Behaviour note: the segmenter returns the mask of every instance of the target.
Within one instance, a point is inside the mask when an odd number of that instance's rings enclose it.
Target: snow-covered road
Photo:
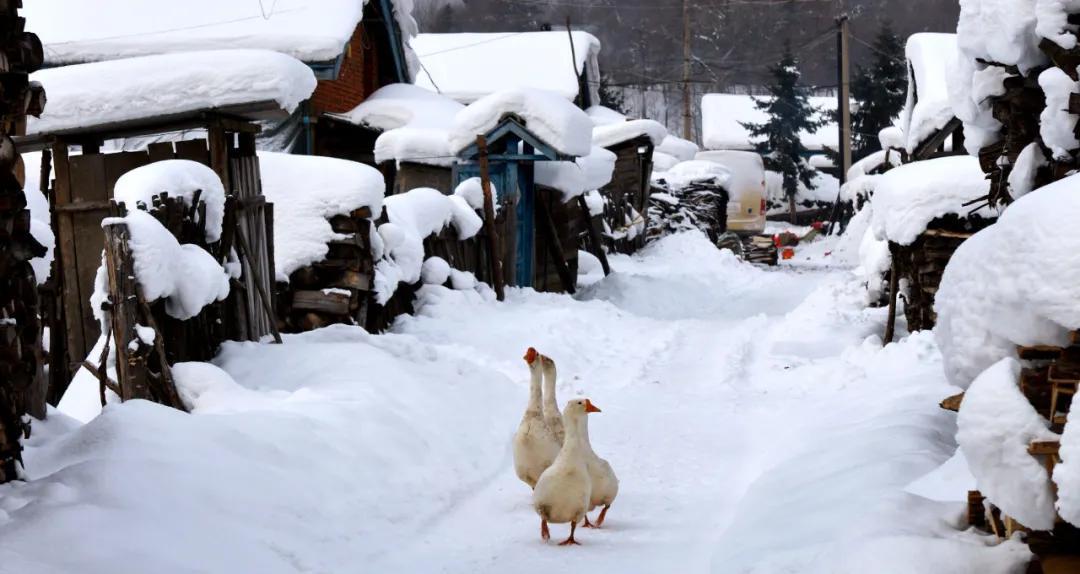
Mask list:
[[[881,349],[882,310],[866,310],[848,270],[809,266],[764,270],[738,262],[697,235],[680,235],[655,244],[638,257],[615,258],[617,273],[574,297],[514,291],[503,305],[459,292],[426,286],[419,315],[401,320],[390,335],[374,336],[341,327],[288,339],[283,346],[235,344],[217,361],[240,385],[208,385],[192,417],[144,404],[113,407],[83,428],[59,419],[44,425],[28,453],[29,484],[0,487],[0,562],[36,572],[60,572],[77,563],[81,572],[550,572],[555,568],[603,572],[1007,572],[1027,551],[1014,542],[992,548],[984,538],[957,530],[962,504],[932,502],[903,492],[906,485],[948,459],[953,449],[954,418],[936,406],[949,393],[932,336],[920,333]],[[520,355],[531,345],[558,361],[560,399],[586,395],[604,410],[589,423],[595,449],[611,462],[621,478],[620,494],[602,530],[579,530],[580,547],[563,548],[541,541],[529,490],[513,474],[509,443],[526,401],[527,371]],[[62,541],[69,548],[62,556],[41,550]],[[94,532],[93,541],[74,532]]]

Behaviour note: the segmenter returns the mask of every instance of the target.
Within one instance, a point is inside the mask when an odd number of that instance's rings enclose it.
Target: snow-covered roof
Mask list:
[[[667,135],[667,129],[657,121],[646,119],[631,119],[617,111],[600,105],[596,105],[585,109],[586,113],[594,124],[593,133],[593,145],[606,148],[645,136],[656,146],[661,144]]]
[[[508,114],[522,119],[529,131],[560,153],[580,157],[590,155],[592,147],[592,122],[586,113],[555,92],[538,89],[520,88],[493,93],[471,104],[457,114],[449,139],[450,149],[456,153],[474,143],[478,134],[485,134],[497,126]]]
[[[436,128],[449,129],[453,124],[454,118],[464,107],[460,102],[411,84],[398,83],[385,86],[377,90],[363,102],[348,112],[327,115],[350,123],[382,131],[386,131],[407,126],[414,128]]]
[[[27,134],[53,134],[108,124],[182,115],[188,112],[258,104],[269,104],[290,113],[315,90],[316,80],[310,68],[295,58],[279,53],[263,50],[219,50],[214,51],[159,55],[44,69],[31,75],[31,79],[46,86],[48,103],[41,118],[28,118]]]
[[[955,61],[956,47],[956,34],[919,33],[911,36],[907,41],[906,52],[909,69],[907,101],[901,116],[901,122],[906,138],[906,150],[911,153],[937,130],[943,128],[955,115],[950,104],[948,85],[951,69],[951,63]]]
[[[1024,195],[1009,206],[995,224],[983,229],[961,244],[950,260],[935,298],[935,309],[938,315],[935,336],[943,355],[946,374],[952,384],[965,388],[982,372],[1002,359],[1016,356],[1016,345],[1061,345],[1067,343],[1069,331],[1080,328],[1080,267],[1074,263],[1080,250],[1080,229],[1074,223],[1080,215],[1080,176],[1074,175]]]
[[[186,0],[182,2],[169,2],[138,0],[50,0],[43,2],[27,2],[23,10],[28,29],[34,31],[43,41],[47,63],[58,65],[89,62],[172,52],[240,48],[265,49],[283,53],[308,63],[331,61],[340,55],[362,17],[366,0],[280,0],[262,3],[219,0]]]
[[[682,161],[688,161],[693,159],[700,149],[696,143],[673,135],[669,133],[656,148],[655,152],[663,153],[676,158]]]
[[[547,32],[481,33],[419,34],[411,42],[422,66],[415,79],[416,84],[464,103],[472,102],[497,91],[518,88],[535,88],[551,90],[570,101],[579,95],[579,75],[587,71],[591,83],[589,87],[592,102],[598,102],[597,83],[599,76],[597,58],[600,48],[600,41],[587,32],[575,31],[571,33],[551,31]]]
[[[888,171],[877,180],[873,198],[873,230],[878,239],[887,240],[903,245],[911,244],[927,227],[931,221],[949,214],[967,215],[972,209],[967,203],[985,196],[989,193],[989,183],[981,169],[977,158],[970,156],[951,156],[906,164]],[[984,217],[993,217],[997,212],[983,206],[975,213]]]
[[[550,161],[538,162],[533,166],[535,183],[562,191],[564,201],[605,186],[611,181],[617,157],[614,153],[602,147],[593,146],[590,154],[577,158],[574,162],[562,161]]]
[[[744,195],[756,190],[759,194],[763,191],[765,174],[764,164],[760,155],[754,152],[730,150],[720,150],[716,151],[704,151],[697,154],[695,159],[711,162],[723,167],[730,173],[730,179],[725,183],[733,201],[742,201]],[[688,164],[692,162],[684,162]]]
[[[769,119],[767,113],[756,108],[755,101],[761,98],[746,95],[724,94],[706,94],[702,100],[702,140],[705,148],[712,150],[754,150],[754,143],[749,132],[741,123],[765,123]],[[826,146],[834,148],[838,145],[838,129],[836,124],[831,121],[813,133],[803,134],[802,143],[809,151],[820,151]],[[810,104],[824,112],[835,110],[837,105],[837,99],[828,97],[809,97]]]
[[[328,219],[336,215],[346,215],[362,207],[371,208],[372,218],[379,218],[382,209],[385,184],[382,174],[374,168],[356,162],[329,157],[303,156],[272,152],[258,152],[263,194],[275,205],[274,246],[275,267],[278,281],[288,281],[290,274],[302,267],[323,260],[329,251],[329,242],[343,237],[332,229]]]

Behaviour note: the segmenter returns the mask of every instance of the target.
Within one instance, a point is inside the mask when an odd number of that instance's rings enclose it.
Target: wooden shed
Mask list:
[[[614,252],[630,254],[645,246],[649,201],[651,193],[652,157],[655,145],[648,135],[640,136],[605,147],[616,154],[616,163],[611,182],[599,190],[605,200],[604,217],[610,228],[607,237],[608,249]]]

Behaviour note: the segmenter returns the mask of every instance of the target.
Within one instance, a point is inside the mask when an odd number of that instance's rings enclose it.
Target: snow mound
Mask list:
[[[448,132],[443,129],[402,127],[382,133],[376,140],[374,150],[375,161],[379,163],[390,161],[415,163],[445,167],[453,166],[457,159],[456,152],[452,151],[448,140]]]
[[[909,37],[906,46],[906,56],[909,63],[909,80],[907,102],[901,116],[901,120],[906,138],[906,151],[911,153],[937,130],[943,128],[954,116],[950,103],[947,83],[951,73],[950,65],[954,60],[953,55],[957,52],[955,34],[917,33]]]
[[[912,163],[893,169],[882,175],[877,181],[873,198],[873,229],[878,239],[885,239],[903,245],[912,244],[932,220],[950,214],[965,216],[973,209],[963,204],[988,195],[989,183],[981,169],[977,158],[966,156],[953,156]],[[983,206],[974,213],[984,217],[993,217],[995,212]]]
[[[600,78],[596,59],[602,45],[593,35],[582,31],[551,31],[543,32],[418,34],[411,43],[424,69],[416,76],[416,85],[464,103],[471,103],[496,92],[521,88],[550,90],[568,102],[579,96],[579,76],[585,72],[594,83]],[[595,97],[597,86],[589,88]]]
[[[114,188],[114,197],[117,202],[123,204],[130,210],[137,209],[140,204],[147,208],[153,206],[152,198],[166,192],[170,197],[182,199],[186,206],[191,207],[196,192],[200,192],[199,200],[206,204],[205,234],[207,242],[216,242],[221,238],[225,201],[225,190],[220,178],[212,169],[198,162],[180,159],[155,162],[132,170],[121,176],[117,181]]]
[[[961,5],[957,31],[958,44],[962,54],[972,61],[977,59],[1020,67],[1022,74],[1045,62],[1045,57],[1038,48],[1039,39],[1035,32],[1036,20],[1035,7],[1037,3],[1046,0],[965,0]]]
[[[287,282],[291,274],[298,269],[324,259],[329,252],[329,242],[349,238],[333,231],[328,219],[336,215],[347,215],[362,207],[370,208],[373,219],[377,219],[382,211],[385,183],[381,173],[372,167],[355,162],[328,157],[304,156],[272,152],[259,152],[260,167],[263,191],[268,201],[274,203],[274,256],[277,282]]]
[[[618,123],[599,125],[593,128],[593,145],[606,148],[641,137],[648,137],[654,145],[660,144],[668,134],[666,128],[657,121],[646,119],[634,119]]]
[[[173,317],[185,321],[199,314],[205,306],[224,299],[229,293],[229,278],[226,272],[210,254],[197,246],[178,243],[171,233],[149,213],[133,209],[123,218],[108,218],[103,221],[102,226],[121,224],[127,225],[130,237],[128,244],[134,260],[134,270],[145,301],[150,302],[164,299],[166,312]],[[100,267],[92,301],[104,301],[108,296],[104,270]],[[94,305],[95,315],[101,320],[100,305]]]
[[[955,502],[966,503],[969,491],[977,489],[976,481],[970,470],[966,459],[961,449],[957,449],[956,453],[947,461],[935,470],[921,477],[907,486],[904,491],[932,500],[944,502]]]
[[[1080,268],[1076,262],[1080,247],[1080,236],[1074,223],[1080,215],[1080,176],[1071,176],[1023,196],[1009,207],[995,224],[979,232],[962,244],[952,257],[944,273],[934,302],[938,317],[935,335],[944,355],[947,376],[954,385],[965,387],[980,373],[1003,358],[1015,357],[1015,345],[1062,345],[1066,343],[1069,331],[1080,327]]]
[[[588,192],[599,189],[611,181],[617,157],[614,153],[602,147],[594,146],[589,154],[578,158],[574,162],[560,161],[548,161],[534,163],[534,180],[536,184],[556,189],[562,192],[564,202]]]
[[[455,188],[454,195],[464,199],[471,209],[476,210],[484,210],[484,195],[482,185],[482,181],[480,177],[473,177],[464,180]],[[493,208],[497,214],[499,205],[497,188],[493,182],[489,182],[489,186],[492,194],[493,204]]]
[[[1070,158],[1070,152],[1077,149],[1080,145],[1074,131],[1078,118],[1076,114],[1069,113],[1069,100],[1072,95],[1080,93],[1080,86],[1059,68],[1049,68],[1040,74],[1038,80],[1046,95],[1046,106],[1040,116],[1040,133],[1044,143],[1051,151],[1056,159],[1065,160]]]
[[[1064,49],[1069,50],[1077,46],[1076,26],[1069,24],[1068,15],[1080,11],[1080,3],[1075,0],[1036,0],[1035,12],[1037,18],[1035,30],[1038,35],[1054,42]]]
[[[1014,200],[1033,191],[1038,170],[1050,164],[1049,163],[1038,142],[1033,142],[1025,147],[1018,156],[1008,176],[1008,185],[1009,193]]]
[[[494,128],[508,115],[519,117],[531,132],[560,153],[573,156],[588,156],[592,145],[592,122],[587,114],[555,92],[538,89],[512,89],[491,94],[476,101],[457,114],[449,136],[450,149],[457,153],[474,143],[477,135],[485,134]]]
[[[449,280],[451,272],[451,268],[448,262],[440,257],[430,257],[423,262],[421,273],[421,280],[426,284],[439,285],[443,285]]]
[[[957,439],[981,493],[992,503],[1027,527],[1039,530],[1053,529],[1055,517],[1054,497],[1046,468],[1028,452],[1029,443],[1036,440],[1055,440],[1057,435],[1048,430],[1048,422],[1037,413],[1018,387],[1021,365],[1015,359],[1007,358],[996,363],[977,377],[965,394],[959,413]]]
[[[696,143],[673,135],[669,133],[656,148],[654,152],[664,153],[679,159],[681,161],[688,161],[693,159],[700,149]]]
[[[379,226],[378,231],[385,248],[384,258],[376,264],[375,290],[377,302],[382,306],[392,297],[399,283],[415,283],[421,279],[425,257],[423,241],[429,236],[439,233],[452,223],[457,230],[459,239],[467,239],[475,235],[482,227],[482,220],[462,196],[446,196],[437,190],[429,188],[418,188],[407,192],[386,198],[385,205],[389,222]]]
[[[652,176],[655,180],[658,174],[662,174],[669,170],[683,160],[667,153],[654,150],[653,157],[653,171]]]
[[[27,134],[48,134],[111,123],[147,119],[167,114],[177,114],[239,105],[272,102],[290,113],[316,89],[316,79],[311,69],[300,61],[284,54],[260,50],[220,50],[215,51],[176,53],[44,69],[31,74],[31,79],[47,87],[48,104],[40,118],[27,118]]]
[[[1061,436],[1060,452],[1061,462],[1055,466],[1053,479],[1057,487],[1059,513],[1062,518],[1073,525],[1080,525],[1080,423],[1076,422],[1080,416],[1070,413],[1067,423]]]

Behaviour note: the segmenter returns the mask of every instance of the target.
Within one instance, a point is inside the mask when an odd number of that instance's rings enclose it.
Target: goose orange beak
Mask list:
[[[529,347],[527,351],[523,358],[530,365],[537,360],[538,355],[539,355],[535,348]]]
[[[586,399],[586,409],[585,409],[587,413],[598,413],[603,411],[594,405],[589,399]]]

